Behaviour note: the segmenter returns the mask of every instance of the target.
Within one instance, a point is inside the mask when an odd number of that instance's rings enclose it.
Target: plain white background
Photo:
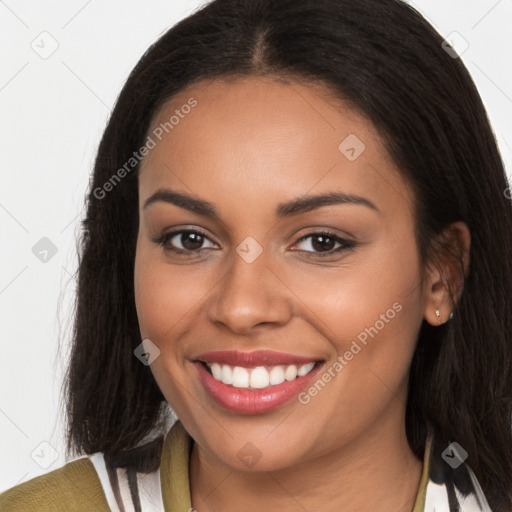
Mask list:
[[[0,491],[62,466],[66,461],[64,455],[64,426],[60,398],[62,378],[68,354],[75,288],[74,274],[77,268],[76,241],[95,152],[112,107],[128,74],[150,44],[171,26],[205,2],[198,0],[107,1],[89,0],[30,2],[0,0],[1,31],[0,106],[2,114],[0,124],[3,147],[1,164],[3,185],[0,189],[0,220],[2,228],[2,250],[0,254],[1,365],[0,378]],[[510,176],[512,167],[512,72],[510,65],[512,52],[512,0],[416,0],[412,3],[458,49],[483,98]],[[44,237],[52,241],[55,254],[35,255],[32,248]],[[58,352],[59,340],[64,351]]]

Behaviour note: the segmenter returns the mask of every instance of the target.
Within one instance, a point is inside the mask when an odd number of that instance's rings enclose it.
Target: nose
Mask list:
[[[238,334],[248,334],[264,326],[284,326],[292,316],[292,302],[293,294],[284,282],[280,280],[278,273],[269,264],[269,258],[265,250],[250,264],[236,253],[233,254],[233,262],[216,289],[208,305],[208,317],[211,322],[221,325]]]

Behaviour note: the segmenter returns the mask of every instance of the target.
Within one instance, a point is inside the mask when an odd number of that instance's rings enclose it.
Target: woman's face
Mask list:
[[[321,85],[292,85],[251,77],[229,82],[218,80],[196,84],[178,94],[160,110],[148,132],[154,143],[142,163],[139,180],[140,221],[135,262],[136,304],[141,333],[149,352],[160,350],[150,367],[162,392],[206,456],[243,471],[256,466],[258,470],[279,469],[343,449],[359,441],[377,441],[392,432],[403,432],[408,372],[422,318],[427,315],[427,287],[421,280],[419,257],[414,236],[413,195],[386,152],[374,126],[348,107],[333,103]],[[270,351],[276,358],[263,353],[263,358],[252,357],[256,351]],[[154,240],[173,232],[162,245]],[[312,371],[296,378],[293,361],[300,372]]]

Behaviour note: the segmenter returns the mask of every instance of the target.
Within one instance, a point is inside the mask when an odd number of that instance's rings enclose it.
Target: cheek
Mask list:
[[[182,356],[179,340],[182,333],[188,329],[186,322],[197,299],[190,286],[190,276],[185,272],[177,271],[166,262],[159,250],[138,241],[134,271],[135,300],[140,331],[142,339],[149,339],[160,349],[160,355],[153,362],[150,367],[156,382],[169,404],[185,418],[187,414],[186,400],[180,391],[186,376],[180,360]]]
[[[355,266],[336,273],[310,290],[307,302],[310,309],[316,313],[314,318],[309,317],[315,328],[325,337],[335,350],[334,363],[330,363],[327,368],[329,383],[310,403],[314,410],[314,414],[326,414],[325,421],[332,436],[344,436],[348,439],[355,436],[377,420],[402,421],[402,406],[406,400],[408,372],[422,318],[420,303],[421,294],[417,286],[419,273],[413,259],[406,265],[398,258],[389,258],[382,255],[383,260],[358,272]],[[316,394],[316,390],[309,389],[308,393]],[[332,412],[324,413],[327,408]]]
[[[145,243],[138,241],[134,272],[135,300],[140,331],[143,339],[148,338],[162,350],[165,345],[165,336],[177,322],[177,318],[185,314],[185,305],[176,291],[180,289],[179,283],[171,282],[161,262],[154,255],[159,251],[146,247]]]
[[[171,266],[165,259],[162,249],[150,248],[143,242],[138,243],[134,271],[135,299],[139,324],[142,337],[149,338],[157,344],[164,344],[175,330],[180,330],[182,324],[186,324],[187,315],[191,314],[194,307],[209,289],[202,282],[200,272],[194,271],[189,267]]]
[[[422,320],[422,302],[419,261],[413,240],[407,239],[368,251],[367,255],[349,256],[345,264],[326,272],[326,268],[288,273],[288,280],[283,279],[303,303],[302,314],[315,330],[322,334],[336,352],[333,359],[340,356],[339,365],[331,371],[336,375],[336,386],[344,389],[332,399],[345,403],[357,401],[367,404],[368,411],[386,395],[397,390],[407,375],[417,336]]]

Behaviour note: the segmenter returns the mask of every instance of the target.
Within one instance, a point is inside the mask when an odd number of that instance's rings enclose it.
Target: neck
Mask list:
[[[381,424],[362,433],[345,445],[322,456],[305,461],[299,465],[270,472],[240,472],[207,455],[194,443],[190,464],[190,479],[192,507],[199,512],[211,512],[221,510],[225,512],[244,511],[279,510],[283,512],[303,510],[321,510],[325,512],[342,510],[351,511],[409,512],[413,510],[421,476],[423,464],[412,452],[406,438],[404,422],[399,429],[396,424],[390,424],[387,428]]]

